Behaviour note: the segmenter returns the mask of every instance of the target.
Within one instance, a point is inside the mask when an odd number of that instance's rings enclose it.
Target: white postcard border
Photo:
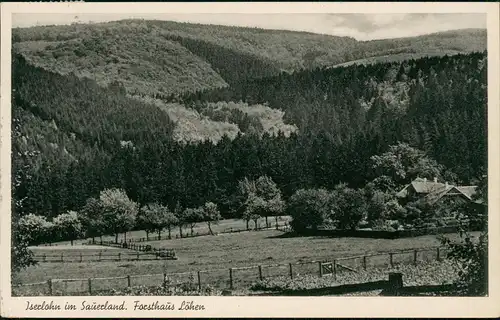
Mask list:
[[[499,199],[500,195],[500,151],[499,73],[500,67],[499,56],[499,3],[403,3],[399,2],[361,3],[210,3],[2,3],[1,8],[1,134],[0,183],[1,193],[0,238],[2,262],[0,268],[1,315],[7,317],[204,317],[392,317],[492,317],[500,315],[499,294],[500,274],[497,270],[500,263],[499,245],[500,233]],[[489,271],[489,298],[388,297],[179,297],[11,297],[10,267],[10,157],[11,41],[11,21],[13,13],[131,13],[141,14],[153,12],[184,13],[403,13],[487,13],[488,39],[488,131],[489,229]],[[126,301],[128,311],[26,311],[26,302],[39,303],[44,300],[48,302],[53,301],[62,305],[68,302],[80,306],[83,300],[103,303],[107,300],[116,303]],[[185,300],[204,305],[205,311],[133,311],[133,303],[136,299],[144,303],[169,301],[178,305]]]

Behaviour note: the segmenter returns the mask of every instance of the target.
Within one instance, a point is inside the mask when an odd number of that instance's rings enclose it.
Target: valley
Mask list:
[[[47,279],[78,278],[83,291],[99,290],[88,279],[128,274],[121,281],[149,274],[156,275],[140,285],[154,287],[165,273],[190,273],[223,269],[224,277],[213,276],[213,282],[224,288],[228,269],[253,270],[245,280],[255,277],[258,264],[279,264],[281,274],[303,260],[335,260],[351,255],[363,255],[418,248],[433,248],[442,244],[454,249],[453,245],[431,234],[447,230],[445,235],[459,241],[457,230],[466,222],[477,239],[487,211],[487,72],[486,29],[469,29],[440,32],[416,37],[361,41],[352,38],[302,32],[145,20],[124,20],[104,23],[18,28],[13,30],[12,67],[12,105],[13,239],[22,249],[14,253],[22,256],[28,246],[34,251],[75,252],[81,262],[48,262],[31,265],[21,258],[16,282],[42,282],[45,289]],[[102,252],[130,252],[130,260],[84,262],[81,248],[70,244],[93,238],[113,242]],[[138,249],[127,249],[127,240],[164,234],[169,231],[173,239],[144,240]],[[276,221],[286,219],[283,229],[252,231],[250,227]],[[160,249],[173,249],[178,260],[160,259]],[[54,242],[65,243],[66,249],[41,249],[35,246]],[[396,235],[416,231],[412,238],[381,239],[382,235]],[[448,266],[449,260],[422,265],[424,270]],[[227,228],[241,228],[244,232],[227,234]],[[207,235],[189,237],[190,229]],[[443,189],[430,192],[432,181]],[[87,251],[97,255],[101,248],[89,247]],[[399,196],[403,190],[415,191],[406,197]],[[140,254],[151,255],[149,260],[139,258]]]

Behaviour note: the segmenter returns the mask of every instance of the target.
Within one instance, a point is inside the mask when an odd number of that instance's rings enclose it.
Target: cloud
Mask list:
[[[365,40],[413,36],[442,31],[467,28],[486,28],[486,14],[468,13],[457,14],[451,13],[371,14],[343,13],[345,14],[143,14],[137,15],[131,14],[13,14],[13,26],[24,27],[36,25],[59,24],[68,24],[74,22],[99,22],[135,18],[165,20],[210,24],[214,24],[298,31],[304,31],[324,34],[353,37],[359,40]]]
[[[351,36],[359,40],[366,40],[415,36],[442,31],[469,28],[486,28],[486,14],[450,14],[418,13],[416,14],[327,14],[323,20],[323,25],[331,29],[330,33],[340,35]]]

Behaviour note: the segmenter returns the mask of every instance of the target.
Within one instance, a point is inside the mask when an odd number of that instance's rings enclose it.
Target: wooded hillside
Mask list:
[[[160,96],[221,87],[246,80],[276,75],[282,71],[292,72],[298,70],[337,65],[342,63],[374,57],[384,57],[385,61],[391,61],[393,55],[396,59],[440,55],[486,50],[486,31],[473,29],[439,33],[418,37],[371,41],[357,41],[352,38],[291,31],[181,23],[165,21],[124,20],[115,22],[92,24],[74,24],[66,26],[51,26],[13,29],[14,50],[22,54],[32,63],[63,74],[74,72],[78,77],[89,77],[104,86],[114,83],[122,85],[127,93],[135,95]]]
[[[201,91],[163,102],[194,110],[214,123],[234,123],[240,131],[231,139],[223,135],[216,145],[210,141],[196,143],[180,144],[173,139],[178,124],[172,122],[167,112],[149,103],[126,96],[120,86],[103,88],[90,80],[81,80],[73,76],[63,76],[32,66],[18,55],[13,62],[13,122],[22,128],[14,136],[14,172],[22,172],[22,187],[16,189],[15,199],[27,198],[23,211],[53,217],[61,212],[80,208],[89,197],[96,196],[105,188],[123,188],[132,199],[142,205],[151,202],[193,208],[210,201],[215,202],[225,217],[238,215],[237,183],[245,178],[254,179],[266,175],[274,179],[286,199],[300,188],[332,188],[341,181],[357,188],[376,177],[370,158],[385,151],[398,142],[405,142],[424,151],[447,168],[447,180],[463,184],[471,184],[486,171],[487,129],[486,79],[487,61],[485,53],[474,54],[427,58],[394,63],[315,69],[236,83],[227,88]],[[281,128],[287,124],[298,128],[287,134],[263,130],[270,122]],[[278,124],[280,114],[286,123]],[[40,152],[38,156],[31,156],[32,151]],[[285,113],[272,113],[278,109]]]

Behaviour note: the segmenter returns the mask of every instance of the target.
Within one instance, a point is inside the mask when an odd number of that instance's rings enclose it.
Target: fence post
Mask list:
[[[259,276],[259,280],[263,280],[262,267],[260,264],[258,267]]]
[[[293,268],[292,263],[289,263],[289,270],[290,278],[293,279]]]
[[[63,253],[61,253],[61,262],[64,262],[63,257]]]
[[[439,261],[440,261],[440,249],[438,246],[437,251],[437,256],[436,260]]]
[[[333,270],[334,278],[336,281],[337,277],[337,269],[336,264],[337,266],[337,262],[335,259],[333,262]]]
[[[415,249],[414,252],[414,259],[413,260],[414,264],[417,264],[417,260],[418,250]]]
[[[319,270],[319,277],[322,277],[323,276],[323,272],[322,263],[321,261],[318,262]]]
[[[118,261],[121,261],[121,253],[118,253]]]
[[[402,273],[389,273],[388,288],[389,292],[394,295],[399,295],[399,291],[403,288],[403,284]]]
[[[229,268],[229,275],[230,285],[230,289],[233,289],[233,269],[231,268]]]
[[[198,287],[198,289],[201,293],[202,288],[201,279],[201,273],[199,270],[197,273]]]
[[[80,253],[80,262],[84,261],[83,260],[83,257],[81,251]]]
[[[139,260],[139,252],[137,252],[136,255],[137,260]]]
[[[43,262],[46,262],[46,254],[44,254],[43,257]]]
[[[393,267],[394,267],[393,258],[393,253],[391,253],[393,252],[389,253],[390,259],[390,266]]]
[[[130,287],[131,287],[131,279],[130,275],[127,275],[127,286]]]
[[[167,285],[167,275],[165,272],[163,275],[163,288],[166,289]]]
[[[367,257],[365,256],[363,256],[363,269],[366,270],[367,268]]]
[[[91,278],[88,278],[88,286],[89,294],[93,294],[92,293]]]
[[[47,280],[47,281],[49,293],[49,295],[52,295],[53,293],[52,279],[51,279]]]

